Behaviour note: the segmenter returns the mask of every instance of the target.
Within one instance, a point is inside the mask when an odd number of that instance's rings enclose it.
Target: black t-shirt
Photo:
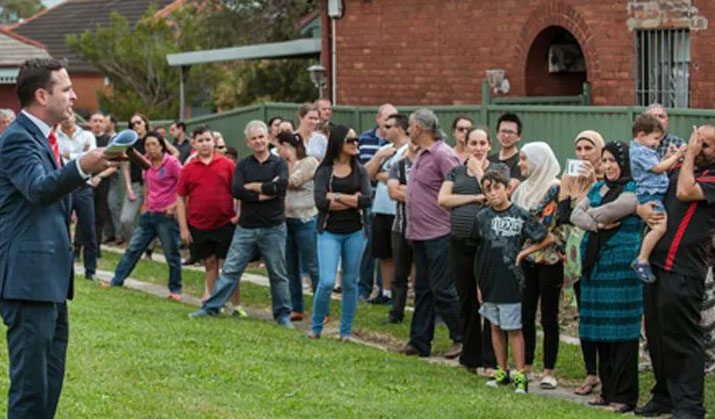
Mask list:
[[[527,238],[538,243],[548,234],[547,230],[533,214],[514,204],[505,210],[497,212],[490,207],[486,207],[479,211],[473,223],[472,238],[479,244],[474,263],[474,273],[477,283],[481,290],[484,302],[503,304],[521,302],[524,279],[522,269],[514,263]]]
[[[329,211],[326,223],[325,230],[335,234],[352,234],[362,228],[361,216],[359,210],[355,208],[338,211]],[[340,193],[346,195],[351,195],[360,192],[360,185],[359,174],[354,170],[347,176],[342,178],[332,175],[330,190],[334,193]]]
[[[94,137],[96,138],[96,146],[99,147],[106,147],[109,142],[110,138],[110,136],[105,134]]]
[[[509,168],[510,178],[519,180],[520,182],[524,180],[518,165],[519,159],[519,153],[517,152],[516,154],[509,158],[505,160],[501,160],[498,153],[493,154],[487,157],[489,161],[495,163],[501,163],[505,165]]]
[[[130,175],[132,183],[143,183],[142,172],[142,168],[137,164],[130,160]],[[140,154],[144,157],[145,151],[144,142],[144,138],[140,138],[132,147]]]
[[[696,182],[701,188],[705,196],[705,201],[684,202],[677,199],[676,193],[679,170],[674,171],[671,176],[664,203],[667,214],[668,223],[666,233],[658,242],[651,255],[650,262],[658,268],[681,275],[699,278],[705,278],[707,266],[707,254],[715,225],[715,163],[702,169],[697,169],[694,174]]]
[[[179,159],[182,165],[183,165],[190,155],[192,150],[191,144],[188,139],[184,139],[183,143],[179,144],[176,140],[173,142],[173,146],[179,150]]]

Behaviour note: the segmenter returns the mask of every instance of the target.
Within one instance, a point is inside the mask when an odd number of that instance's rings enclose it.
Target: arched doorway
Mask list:
[[[549,26],[538,34],[531,45],[527,56],[525,80],[526,80],[526,96],[563,96],[578,95],[582,93],[584,83],[587,79],[586,63],[582,49],[575,37],[567,30],[560,26]]]

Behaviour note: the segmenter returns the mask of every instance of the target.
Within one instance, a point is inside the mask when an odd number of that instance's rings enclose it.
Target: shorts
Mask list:
[[[392,259],[392,248],[391,244],[392,230],[392,226],[395,216],[388,214],[374,214],[372,237],[372,245],[371,250],[373,258],[382,259]]]
[[[643,193],[638,195],[638,198],[639,204],[644,204],[648,202],[654,201],[659,203],[662,209],[663,207],[663,203],[665,198],[665,194],[655,193]]]
[[[522,303],[494,303],[484,302],[480,308],[479,313],[493,324],[503,330],[509,331],[522,329]]]
[[[225,259],[233,237],[235,225],[230,222],[225,225],[216,229],[208,230],[204,230],[189,226],[190,232],[192,236],[191,254],[195,260],[202,260],[214,255],[219,259]]]

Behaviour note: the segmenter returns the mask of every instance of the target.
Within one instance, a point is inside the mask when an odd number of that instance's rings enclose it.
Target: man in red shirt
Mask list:
[[[177,211],[182,240],[191,245],[193,258],[205,261],[205,289],[202,300],[207,299],[212,290],[220,268],[225,258],[231,242],[237,220],[231,189],[231,185],[235,169],[235,163],[219,153],[214,153],[215,142],[212,133],[208,127],[202,126],[193,131],[194,145],[198,155],[184,166],[181,173],[179,184]]]

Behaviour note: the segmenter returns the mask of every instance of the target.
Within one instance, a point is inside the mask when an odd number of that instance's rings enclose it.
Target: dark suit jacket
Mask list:
[[[58,167],[48,141],[39,129],[31,120],[21,113],[0,138],[0,299],[23,300],[61,303],[72,296],[72,280],[73,272],[72,249],[69,234],[69,223],[71,211],[70,192],[83,185],[85,181],[79,174],[76,166],[77,161],[71,161],[62,168]]]

